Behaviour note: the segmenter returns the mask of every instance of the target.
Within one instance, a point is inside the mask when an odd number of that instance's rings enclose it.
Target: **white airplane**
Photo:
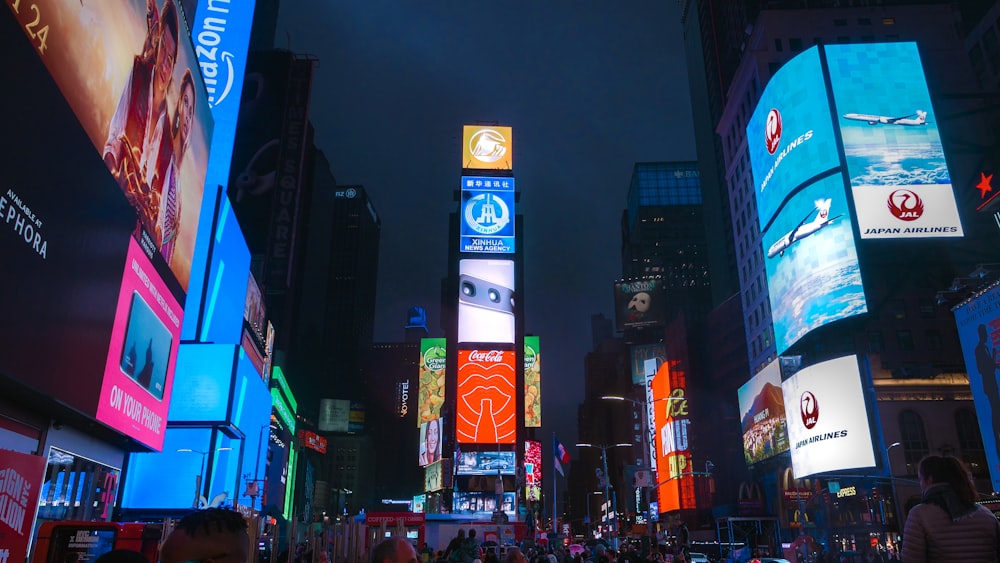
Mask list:
[[[772,258],[776,256],[783,256],[786,250],[793,244],[817,232],[824,227],[829,225],[841,215],[829,218],[829,212],[832,201],[831,199],[822,199],[815,202],[816,207],[811,211],[806,216],[796,227],[772,244],[767,253],[767,258]],[[816,216],[811,222],[805,223],[815,212]]]
[[[908,126],[922,126],[927,125],[926,117],[927,111],[917,110],[915,114],[899,117],[893,117],[867,114],[849,113],[842,115],[846,119],[864,121],[870,125],[885,124]]]

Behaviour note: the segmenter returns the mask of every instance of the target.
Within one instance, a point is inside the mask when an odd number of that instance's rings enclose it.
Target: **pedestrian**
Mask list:
[[[462,553],[462,563],[472,563],[476,560],[482,560],[482,553],[479,542],[476,538],[476,532],[475,528],[470,528],[462,545],[461,551]]]
[[[966,561],[997,562],[1000,551],[1000,521],[986,508],[976,503],[978,496],[970,472],[960,460],[952,456],[931,456],[923,457],[918,466],[918,480],[922,493],[922,501],[909,512],[904,529],[902,559],[905,563],[921,563],[947,561]]]
[[[379,543],[372,552],[371,563],[418,563],[417,554],[412,544],[406,539],[402,537],[394,537],[385,540]]]
[[[247,563],[249,556],[249,538],[245,519],[235,511],[219,508],[211,508],[197,511],[182,518],[167,537],[160,549],[160,563],[177,563],[191,561],[205,561],[210,560],[216,563]]]
[[[449,561],[457,562],[461,562],[461,547],[465,539],[465,533],[464,529],[459,529],[455,538],[450,541],[444,552],[444,558]]]

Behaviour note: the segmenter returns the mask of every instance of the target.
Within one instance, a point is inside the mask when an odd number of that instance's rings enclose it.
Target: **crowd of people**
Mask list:
[[[906,516],[901,558],[894,552],[870,551],[864,554],[834,554],[825,550],[797,554],[798,563],[828,562],[921,563],[961,561],[992,563],[1000,562],[1000,521],[993,513],[976,502],[978,495],[967,467],[954,456],[927,456],[918,464],[918,478],[922,493],[921,502],[913,507]],[[552,546],[523,541],[520,545],[499,547],[491,542],[484,546],[478,539],[474,528],[460,529],[444,550],[436,550],[424,543],[418,549],[405,538],[396,537],[385,540],[372,548],[370,563],[514,563],[688,563],[690,559],[689,542],[686,526],[681,525],[674,541],[669,544],[642,546],[626,541],[617,552],[597,543],[587,546]],[[248,560],[250,547],[246,521],[239,513],[223,509],[209,509],[196,512],[180,520],[162,544],[159,554],[160,563],[214,562],[219,563],[244,563]],[[101,556],[95,563],[145,563],[142,553],[117,550]],[[731,561],[754,561],[749,554],[728,554]]]

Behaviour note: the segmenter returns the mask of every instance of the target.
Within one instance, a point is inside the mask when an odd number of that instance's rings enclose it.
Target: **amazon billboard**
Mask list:
[[[963,232],[958,213],[950,176],[917,45],[913,42],[825,45],[833,97],[846,159],[847,169],[861,238],[878,238],[963,237]]]
[[[804,367],[781,384],[788,424],[788,433],[794,477],[798,479],[823,472],[874,467],[875,461],[869,419],[857,356],[847,356]]]
[[[834,127],[824,79],[819,47],[813,47],[789,61],[771,77],[747,126],[746,132],[753,175],[777,352],[781,354],[810,331],[826,323],[866,312],[867,308]]]
[[[463,144],[462,169],[497,170],[512,170],[512,127],[506,126],[496,126],[464,125],[463,130]]]
[[[779,360],[775,360],[738,389],[738,393],[745,458],[748,466],[787,451],[789,446],[783,396],[781,390],[781,373]]]
[[[458,350],[457,404],[456,409],[456,442],[462,444],[514,444],[517,425],[515,351],[485,349],[481,350]]]

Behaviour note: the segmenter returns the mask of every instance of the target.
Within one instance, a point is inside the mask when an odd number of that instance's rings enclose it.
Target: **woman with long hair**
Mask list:
[[[979,562],[997,562],[1000,558],[1000,522],[992,512],[976,503],[978,496],[970,472],[960,460],[952,456],[932,456],[923,457],[918,466],[918,478],[922,493],[922,501],[909,512],[904,529],[902,559],[906,563],[942,562],[946,561]]]

